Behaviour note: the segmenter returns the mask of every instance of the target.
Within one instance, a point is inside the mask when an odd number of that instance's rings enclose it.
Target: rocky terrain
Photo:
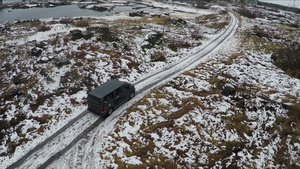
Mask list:
[[[106,167],[143,168],[150,167],[159,168],[299,168],[300,133],[299,126],[300,105],[299,100],[300,88],[299,79],[291,77],[277,67],[272,59],[279,53],[281,58],[285,56],[283,51],[290,51],[286,56],[292,56],[299,51],[299,41],[298,37],[299,27],[292,27],[273,20],[267,20],[265,15],[269,14],[262,11],[262,16],[253,18],[241,17],[241,24],[234,38],[221,50],[202,64],[191,70],[187,71],[149,93],[125,112],[124,116],[119,119],[110,133],[103,139],[97,137],[97,132],[90,138],[96,138],[101,141],[101,147],[97,150],[102,160],[98,162]],[[295,60],[299,59],[299,55],[294,57],[290,64],[291,70],[294,64],[300,64]],[[294,71],[299,72],[299,65]],[[71,153],[77,152],[81,153],[80,149]]]
[[[175,12],[168,14],[151,15],[145,12],[142,17],[132,17],[124,14],[112,16],[105,18],[65,18],[10,22],[4,24],[1,36],[1,132],[1,156],[12,155],[16,147],[36,138],[61,120],[70,118],[80,112],[86,103],[86,92],[96,87],[110,79],[119,79],[132,82],[146,74],[163,68],[174,62],[180,58],[192,52],[193,47],[198,47],[210,38],[209,36],[218,33],[229,21],[229,16],[225,13],[221,13],[217,11],[203,11],[196,15],[183,12]]]
[[[247,8],[235,7],[228,4],[228,8],[212,5],[206,10],[178,6],[169,13],[143,13],[139,16],[131,17],[127,14],[118,14],[106,17],[44,19],[22,22],[6,23],[1,30],[0,39],[1,58],[0,133],[1,144],[0,151],[2,160],[6,160],[15,153],[21,153],[18,148],[33,143],[41,137],[53,132],[86,108],[86,92],[105,82],[109,79],[118,79],[130,82],[134,82],[146,75],[166,67],[191,54],[226,28],[230,21],[228,11],[232,11],[238,17],[240,22],[236,32],[232,38],[220,47],[217,53],[210,55],[198,66],[181,74],[165,84],[154,89],[130,107],[112,125],[111,130],[107,131],[104,137],[98,135],[100,128],[94,131],[70,150],[62,159],[52,164],[52,168],[70,167],[91,168],[97,166],[119,168],[199,168],[227,167],[260,168],[300,168],[300,128],[299,123],[300,115],[300,81],[297,72],[297,55],[293,56],[295,66],[279,69],[284,65],[274,59],[285,54],[298,52],[300,28],[295,17],[288,13],[284,15],[279,11],[272,11],[261,8]]]

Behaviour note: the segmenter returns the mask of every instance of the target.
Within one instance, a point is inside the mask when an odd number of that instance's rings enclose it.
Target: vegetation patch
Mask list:
[[[89,20],[87,19],[81,19],[83,20],[79,20],[74,23],[75,26],[80,27],[89,27],[90,23],[89,25]]]
[[[65,24],[69,24],[73,23],[74,19],[71,17],[64,17],[66,18],[61,18],[59,21],[60,23]]]
[[[140,160],[142,164],[132,165],[121,159],[116,155],[114,159],[116,163],[126,168],[133,167],[151,167],[158,168],[167,164],[166,160],[170,160],[170,166],[177,168],[212,168],[216,167],[227,168],[258,168],[258,159],[267,152],[275,157],[269,161],[265,161],[263,165],[275,164],[281,167],[298,167],[297,159],[293,158],[290,152],[292,147],[294,153],[298,150],[296,146],[299,142],[299,132],[298,119],[299,105],[294,95],[284,95],[284,102],[293,103],[292,107],[271,99],[271,95],[277,95],[279,91],[268,86],[252,84],[259,78],[251,76],[242,77],[247,70],[241,70],[249,67],[253,67],[255,62],[251,55],[242,48],[228,55],[209,60],[173,79],[166,84],[155,89],[145,96],[131,107],[127,111],[116,127],[114,138],[126,142],[129,148],[125,150],[124,158],[134,158]],[[276,51],[280,48],[274,44],[274,36],[268,31],[263,30],[255,32],[254,38],[245,33],[243,38],[250,38],[250,41],[242,41],[241,47],[246,46],[259,53],[267,53]],[[131,127],[138,128],[136,133],[130,135],[131,139],[115,136],[126,131],[123,124],[136,117],[137,113],[140,117],[141,125],[130,122]],[[189,162],[184,159],[192,154],[194,162]],[[258,63],[265,69],[265,63]],[[224,90],[229,90],[229,94],[224,94]],[[283,142],[275,142],[279,137]],[[118,152],[117,146],[112,152]],[[160,102],[165,98],[168,102]],[[101,158],[107,158],[102,153]],[[241,79],[245,80],[242,84]],[[278,45],[284,46],[284,43]]]
[[[245,44],[247,49],[252,50],[264,52],[267,51],[269,53],[275,51],[280,48],[278,44],[279,43],[273,43],[269,41],[265,38],[263,38],[256,36],[251,35],[251,33],[246,33],[245,39],[243,40]]]
[[[162,61],[162,62],[166,61],[166,53],[162,51],[154,51],[151,55],[150,57],[152,62],[157,62]]]
[[[45,32],[51,30],[51,27],[44,24],[40,26],[36,29],[40,32]]]
[[[286,47],[281,48],[281,49],[276,52],[272,54],[271,58],[272,58],[274,64],[283,70],[288,74],[299,79],[300,79],[300,44],[297,42],[292,42],[291,44]]]
[[[259,14],[258,11],[253,11],[249,9],[245,8],[242,8],[238,10],[238,13],[243,16],[248,18],[253,19],[259,16],[257,15]]]
[[[118,23],[122,22],[129,23],[133,23],[137,24],[144,23],[156,23],[163,24],[167,23],[170,19],[170,17],[160,17],[156,16],[152,17],[144,16],[143,17],[131,19],[119,19],[114,22]]]
[[[174,40],[170,40],[168,46],[171,50],[177,52],[179,49],[184,48],[188,48],[192,47],[192,44],[189,42],[183,39],[172,39]]]

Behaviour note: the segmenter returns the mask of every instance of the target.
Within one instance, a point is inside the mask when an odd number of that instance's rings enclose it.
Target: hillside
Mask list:
[[[290,18],[284,16],[278,17],[279,13],[257,8],[251,8],[245,12],[254,11],[260,14],[250,18],[238,8],[229,6],[241,22],[236,33],[215,52],[203,59],[203,63],[156,88],[146,93],[136,102],[117,117],[108,117],[105,124],[109,123],[104,130],[101,125],[78,143],[59,160],[52,164],[50,168],[95,168],[100,165],[104,168],[144,168],[149,167],[158,168],[235,167],[258,168],[270,168],[299,167],[300,131],[299,121],[300,107],[300,80],[290,75],[294,75],[277,67],[272,59],[272,54],[289,47],[292,42],[300,42],[299,35],[300,29],[291,24]],[[130,17],[124,13],[102,17],[45,19],[12,23],[8,23],[0,35],[1,61],[1,112],[0,159],[3,166],[11,163],[6,160],[15,160],[42,140],[48,137],[66,123],[86,109],[86,92],[110,79],[118,79],[130,82],[134,82],[152,73],[162,69],[192,54],[223,31],[230,22],[229,13],[223,7],[213,6],[207,10],[153,3],[168,8],[171,12],[143,13],[141,17]]]
[[[240,17],[241,24],[233,38],[221,46],[218,52],[205,59],[203,63],[160,86],[154,89],[129,108],[117,119],[108,119],[113,125],[104,129],[100,127],[81,141],[59,161],[50,166],[56,168],[69,166],[86,168],[100,166],[104,168],[236,168],[300,168],[299,157],[300,142],[299,122],[300,106],[299,102],[300,80],[295,78],[291,77],[274,65],[270,55],[289,45],[291,40],[299,42],[297,34],[299,34],[299,28],[294,28],[273,20],[266,19],[269,14],[268,11],[260,11],[263,17],[250,19],[246,17]]]

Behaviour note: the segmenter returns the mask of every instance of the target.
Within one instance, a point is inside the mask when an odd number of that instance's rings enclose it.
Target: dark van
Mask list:
[[[88,109],[93,112],[97,113],[104,117],[108,116],[112,114],[114,110],[130,99],[134,97],[135,93],[135,89],[133,85],[129,83],[116,80],[110,80],[95,89],[91,90],[88,94],[87,100],[88,102]]]

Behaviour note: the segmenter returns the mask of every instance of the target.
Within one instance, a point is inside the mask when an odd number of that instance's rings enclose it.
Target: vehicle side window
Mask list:
[[[123,93],[124,89],[124,87],[123,86],[119,87],[116,91],[117,96],[118,95],[122,93]]]
[[[115,91],[117,90],[113,91],[113,97],[114,99],[117,95],[117,91]]]
[[[129,89],[130,87],[130,86],[126,84],[124,85],[123,85],[125,89]]]
[[[107,102],[111,101],[112,99],[112,94],[107,94],[109,95],[105,96],[104,101]]]

